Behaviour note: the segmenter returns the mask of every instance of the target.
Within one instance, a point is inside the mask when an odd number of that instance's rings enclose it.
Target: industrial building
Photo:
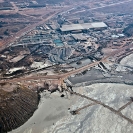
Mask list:
[[[82,34],[72,34],[72,37],[77,41],[86,41],[88,39]]]
[[[103,22],[95,22],[93,23],[89,23],[77,24],[63,25],[62,26],[60,29],[62,32],[74,31],[79,30],[94,29],[105,28],[108,26]]]

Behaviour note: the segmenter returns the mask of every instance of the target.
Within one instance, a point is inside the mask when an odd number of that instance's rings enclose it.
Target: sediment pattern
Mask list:
[[[83,88],[78,90],[78,87],[72,89],[75,91],[68,90],[70,93],[79,97],[77,103],[70,108],[70,114],[63,118],[48,130],[43,131],[49,133],[99,133],[105,133],[109,132],[114,133],[112,132],[123,133],[132,133],[133,129],[133,112],[132,114],[133,103],[132,99],[133,93],[133,86],[126,85],[120,84],[106,84],[100,83],[102,84],[95,84],[90,86],[84,87]]]

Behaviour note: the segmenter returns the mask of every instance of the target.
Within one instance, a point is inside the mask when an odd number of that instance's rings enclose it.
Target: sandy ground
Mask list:
[[[105,133],[109,132],[110,133],[132,133],[133,129],[133,124],[132,124],[122,117],[113,112],[107,108],[99,104],[94,105],[80,111],[81,112],[77,115],[71,115],[69,110],[67,109],[70,108],[70,110],[74,110],[89,104],[93,102],[92,101],[85,99],[81,97],[72,95],[73,96],[68,95],[68,98],[65,97],[63,98],[60,97],[61,93],[54,93],[50,96],[49,92],[45,93],[43,92],[41,96],[41,100],[38,108],[30,119],[23,125],[17,129],[10,132],[11,133]],[[96,84],[84,87],[74,87],[73,89],[77,92],[85,95],[95,99],[117,110],[121,107],[129,102],[129,98],[133,95],[133,86],[126,85],[122,84],[100,83],[101,84]],[[121,110],[121,113],[125,116],[133,120],[133,114],[132,110],[133,108],[133,103],[129,104],[125,109]]]
[[[133,60],[133,54],[131,54],[127,56],[121,60],[120,64],[123,65],[133,67],[133,63],[132,58]]]
[[[46,62],[33,62],[33,65],[32,63],[31,68],[39,68],[37,69],[41,68],[49,66],[48,65],[44,63]]]
[[[10,132],[11,133],[41,133],[45,130],[44,129],[48,128],[58,121],[58,120],[67,115],[69,114],[68,109],[74,101],[75,97],[74,99],[75,96],[70,98],[70,96],[61,98],[60,95],[62,94],[58,93],[54,93],[50,95],[49,91],[48,93],[45,92],[41,94],[41,100],[39,105],[38,108],[33,115],[25,124],[18,128]]]
[[[129,122],[125,119],[107,108],[99,104],[97,104],[80,111],[81,112],[77,115],[72,115],[70,114],[66,117],[60,120],[48,130],[45,129],[43,133],[133,133],[133,124]],[[133,86],[125,85],[121,84],[101,83],[100,84],[96,84],[81,88],[86,91],[84,94],[99,101],[100,101],[114,109],[117,110],[121,107],[129,102],[129,98],[133,95]],[[88,104],[92,103],[92,101],[79,97],[78,101],[71,108],[71,110],[73,110],[84,106]],[[133,107],[133,103],[129,105],[124,109],[120,111],[123,115],[133,120],[133,110],[132,112]],[[76,91],[77,88],[73,89]],[[79,94],[83,94],[82,92]]]
[[[17,68],[13,68],[9,69],[9,74],[10,74],[18,70],[22,70],[26,68],[24,67],[15,67]],[[8,72],[7,73],[8,75]]]

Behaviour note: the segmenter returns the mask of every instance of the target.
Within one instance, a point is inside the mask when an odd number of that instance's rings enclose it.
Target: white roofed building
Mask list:
[[[102,28],[106,28],[108,26],[103,22],[96,22],[92,23],[89,23],[77,24],[63,25],[62,26],[60,29],[62,32],[73,31],[79,30],[92,29]]]

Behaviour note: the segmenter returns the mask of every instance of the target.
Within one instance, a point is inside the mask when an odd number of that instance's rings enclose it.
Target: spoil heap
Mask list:
[[[16,128],[20,126],[24,123],[31,117],[33,113],[36,109],[38,104],[38,97],[37,93],[34,92],[22,86],[17,86],[16,88],[9,92],[2,89],[0,89],[0,133],[5,133],[3,132],[11,131],[11,130]]]

